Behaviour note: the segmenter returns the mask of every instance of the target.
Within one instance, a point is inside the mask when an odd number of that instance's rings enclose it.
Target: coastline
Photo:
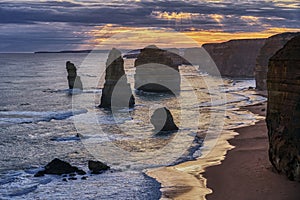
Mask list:
[[[240,134],[228,142],[236,147],[229,151],[221,165],[209,167],[205,170],[204,177],[207,178],[207,186],[213,190],[213,193],[206,196],[208,200],[212,199],[216,200],[221,199],[266,199],[279,200],[286,199],[293,200],[300,199],[300,183],[289,181],[286,177],[273,171],[273,168],[268,158],[268,142],[267,129],[265,120],[261,120],[254,125],[234,130]],[[245,109],[265,117],[266,103],[259,105],[248,106],[240,109]]]
[[[254,124],[244,127],[231,130],[225,130],[220,136],[214,149],[207,154],[204,158],[198,158],[197,160],[184,162],[174,166],[164,167],[148,170],[146,174],[156,179],[161,185],[162,199],[191,199],[195,200],[200,199],[261,199],[300,199],[300,194],[295,192],[300,190],[300,184],[288,180],[284,177],[272,171],[272,167],[269,162],[267,153],[268,145],[267,128],[264,120],[259,120]],[[267,102],[238,108],[242,111],[245,110],[257,115],[261,118],[265,116]],[[273,192],[278,190],[278,194]]]

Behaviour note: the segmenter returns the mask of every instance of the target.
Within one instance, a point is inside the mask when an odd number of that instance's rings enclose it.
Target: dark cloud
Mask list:
[[[12,51],[20,43],[24,44],[29,41],[33,43],[27,45],[30,50],[29,46],[33,44],[39,44],[45,46],[62,43],[71,44],[75,46],[79,43],[86,42],[89,38],[83,34],[76,35],[72,32],[85,32],[89,30],[94,26],[102,26],[106,24],[114,24],[118,26],[151,27],[160,27],[173,28],[177,30],[221,30],[229,32],[254,31],[260,31],[272,27],[299,28],[299,5],[291,1],[274,2],[268,1],[240,1],[236,0],[213,3],[205,1],[168,1],[164,0],[158,1],[144,0],[138,1],[100,1],[70,1],[46,1],[44,2],[7,0],[0,3],[0,38],[1,42],[0,51],[8,51],[2,48],[9,46]],[[191,17],[179,19],[170,17],[167,20],[162,14],[171,16],[175,14],[183,13],[182,16],[187,16],[191,15]],[[18,29],[23,29],[22,36],[19,34]],[[215,16],[223,16],[216,20]],[[247,18],[242,18],[242,16],[252,16]]]

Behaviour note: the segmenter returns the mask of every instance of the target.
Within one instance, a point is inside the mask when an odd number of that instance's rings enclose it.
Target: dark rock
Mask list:
[[[105,83],[102,92],[100,108],[104,108],[111,109],[111,107],[127,107],[131,108],[134,107],[135,101],[134,97],[131,90],[130,85],[128,84],[124,69],[124,61],[120,51],[114,48],[110,52],[106,64],[106,68]]]
[[[237,77],[247,77],[251,78],[254,77],[254,70],[256,62],[256,58],[259,52],[260,48],[264,45],[265,39],[240,39],[238,40],[231,40],[227,42],[219,43],[209,43],[202,46],[209,54],[215,63],[219,71],[222,76]]]
[[[182,62],[180,56],[175,53],[168,51],[160,49],[154,45],[150,45],[152,46],[148,46],[141,50],[141,52],[135,61],[136,72],[135,77],[135,89],[140,90],[147,92],[166,92],[176,94],[180,91],[180,77],[178,65]]]
[[[77,180],[77,178],[75,177],[69,177],[68,180]]]
[[[68,75],[67,77],[68,81],[69,89],[74,89],[74,88],[83,90],[83,87],[80,76],[77,76],[77,70],[74,64],[69,61],[66,62],[66,67]]]
[[[61,180],[67,182],[67,180],[68,179],[64,178]]]
[[[267,81],[268,63],[270,58],[287,43],[290,39],[294,37],[300,33],[281,33],[283,34],[279,34],[269,37],[266,41],[262,48],[261,48],[259,53],[256,59],[255,74],[256,85],[256,89],[261,90],[267,90],[267,86],[266,79]]]
[[[272,164],[278,172],[282,172],[286,174],[289,179],[300,181],[300,77],[300,34],[292,39],[270,59],[268,67],[267,79],[268,97],[268,102],[266,122],[267,122],[269,141],[269,158]]]
[[[53,160],[44,167],[45,169],[36,173],[35,176],[36,177],[42,176],[45,174],[51,174],[58,175],[75,173],[83,175],[83,174],[87,174],[82,170],[81,170],[76,167],[72,166],[68,163],[59,159],[56,158]]]
[[[90,161],[92,160],[88,161],[88,167],[91,171],[92,174],[99,174],[106,170],[109,170],[110,168],[110,167],[103,163],[99,161]]]
[[[164,106],[163,108],[159,108],[154,111],[153,115],[152,115],[150,120],[154,127],[156,131],[160,132],[163,131],[177,131],[178,129],[178,128],[174,122],[173,119],[171,112],[166,108]]]
[[[81,177],[81,180],[87,180],[87,178],[88,177],[85,176]]]

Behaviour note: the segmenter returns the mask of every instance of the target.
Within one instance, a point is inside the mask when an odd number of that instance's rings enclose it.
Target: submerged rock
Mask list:
[[[36,173],[34,176],[37,177],[44,176],[42,175],[49,174],[58,175],[76,173],[82,175],[87,174],[82,170],[78,169],[78,168],[73,166],[68,163],[57,158],[56,158],[53,160],[44,167],[45,169]]]
[[[99,174],[104,171],[107,170],[111,169],[110,168],[110,167],[103,163],[99,161],[93,161],[89,160],[88,163],[88,167],[92,174]]]
[[[261,90],[267,90],[267,86],[266,79],[267,81],[268,63],[270,58],[287,43],[290,39],[294,37],[298,34],[299,35],[300,33],[292,33],[286,32],[288,33],[285,33],[274,35],[268,38],[267,39],[263,47],[261,48],[259,53],[256,59],[255,74],[256,85],[256,89]]]
[[[182,62],[178,55],[169,51],[164,50],[160,49],[154,45],[150,45],[152,46],[148,46],[141,50],[141,52],[135,61],[136,72],[135,77],[135,89],[140,90],[147,92],[170,92],[176,94],[180,91],[180,77],[178,65]]]
[[[83,87],[80,76],[77,76],[77,70],[74,64],[69,61],[66,62],[66,67],[68,75],[67,77],[68,81],[69,89],[76,89],[74,88],[82,90],[83,88]]]
[[[159,108],[154,111],[153,115],[152,115],[150,120],[154,127],[156,131],[160,132],[163,131],[177,131],[178,129],[178,128],[174,122],[173,119],[173,117],[170,111],[165,107],[161,108]]]
[[[124,69],[124,61],[120,51],[114,48],[110,52],[106,64],[106,69],[105,82],[104,87],[102,91],[101,102],[99,107],[104,108],[111,109],[112,106],[117,107],[127,107],[131,108],[134,107],[135,101],[134,97],[131,90],[130,85],[128,84]]]
[[[289,179],[300,181],[300,56],[300,34],[287,42],[287,44],[272,57],[269,62],[267,78],[268,98],[267,118],[266,118],[268,130],[269,142],[269,158],[274,167],[280,172],[285,173]]]

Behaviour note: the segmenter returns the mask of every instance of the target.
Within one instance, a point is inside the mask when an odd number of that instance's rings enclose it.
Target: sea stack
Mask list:
[[[68,81],[69,89],[76,89],[74,88],[82,90],[83,88],[82,82],[81,81],[80,76],[77,76],[77,70],[74,64],[69,61],[67,61],[66,64],[66,68],[68,75],[67,77]]]
[[[261,48],[259,53],[256,59],[255,73],[256,87],[257,90],[267,90],[267,86],[266,79],[267,81],[268,63],[270,58],[287,43],[287,42],[298,34],[299,35],[300,33],[292,33],[286,32],[288,33],[285,33],[274,35],[268,38],[262,48]]]
[[[269,145],[269,157],[271,162],[278,172],[282,172],[286,174],[290,180],[295,180],[300,181],[300,56],[300,35],[293,38],[280,50],[270,59],[268,67],[267,79],[268,97],[268,105],[266,122],[268,127]]]
[[[170,131],[177,131],[178,129],[178,128],[175,123],[174,123],[172,114],[171,113],[166,107],[162,107],[155,110],[150,120],[154,127],[155,131],[161,132]]]
[[[160,49],[154,45],[150,45],[141,50],[141,52],[138,56],[135,62],[136,71],[135,78],[135,89],[140,90],[147,92],[166,92],[176,94],[180,91],[180,75],[178,67],[180,63],[174,61],[179,59],[174,58],[179,56],[174,53],[164,50]]]
[[[127,107],[131,108],[134,107],[135,101],[134,97],[131,90],[130,86],[127,81],[127,78],[125,74],[124,65],[124,61],[121,52],[114,48],[110,52],[106,63],[106,67],[105,82],[104,87],[102,91],[101,102],[99,106],[101,108],[111,109],[113,107]]]

